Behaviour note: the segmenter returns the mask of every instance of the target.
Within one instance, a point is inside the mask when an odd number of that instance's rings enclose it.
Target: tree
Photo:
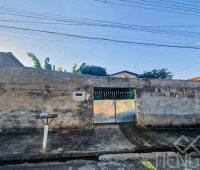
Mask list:
[[[85,74],[94,75],[103,76],[107,75],[106,69],[99,66],[90,65],[86,65],[84,62],[78,70],[76,70],[76,73],[80,72],[81,74]]]
[[[77,74],[81,74],[80,70],[81,66],[78,70],[77,68],[77,64],[75,62],[72,67],[72,69],[71,73]]]
[[[34,68],[38,70],[42,70],[41,64],[40,63],[36,56],[32,53],[27,53],[27,55],[31,58],[34,63]]]
[[[63,67],[59,66],[57,71],[62,72],[62,68]]]
[[[154,69],[150,71],[145,71],[143,74],[139,75],[139,78],[156,78],[167,79],[171,79],[173,78],[173,74],[169,71],[168,70],[168,69],[163,68],[161,69]]]
[[[78,68],[80,69],[77,69],[77,65],[78,64],[74,63],[72,69],[72,71],[71,72],[75,74],[85,74],[94,75],[103,76],[107,75],[106,69],[99,66],[90,65],[86,65],[86,63],[84,63]],[[37,69],[41,70],[44,68],[42,68],[40,63],[36,56],[32,53],[27,53],[29,57],[33,60],[34,64],[34,68]],[[44,69],[47,71],[56,71],[55,65],[52,66],[50,63],[50,59],[48,56],[45,60]],[[62,72],[67,72],[67,71],[65,68],[64,71],[60,65],[57,69],[57,71]]]
[[[76,69],[77,65],[78,64],[74,63],[72,69],[71,73],[72,71],[72,73],[76,73]]]
[[[50,63],[49,65],[50,60],[48,56],[45,60],[45,62],[44,69],[48,71],[52,71],[53,69],[51,65]]]

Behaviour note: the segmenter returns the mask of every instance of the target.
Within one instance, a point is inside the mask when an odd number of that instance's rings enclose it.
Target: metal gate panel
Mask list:
[[[94,123],[111,123],[115,122],[115,104],[114,100],[94,100],[93,108],[94,114]]]
[[[136,117],[135,114],[136,116],[136,104],[135,100],[131,99],[132,100],[115,100],[116,110],[116,122],[131,122],[135,121]]]

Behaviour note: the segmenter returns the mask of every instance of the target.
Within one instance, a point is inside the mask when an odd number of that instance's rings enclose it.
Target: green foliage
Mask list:
[[[62,67],[60,65],[57,70],[57,71],[62,72]]]
[[[107,75],[106,69],[98,66],[88,65],[87,66],[84,62],[79,69],[76,71],[80,73],[78,74],[85,74],[94,75],[103,76]]]
[[[67,72],[66,68],[63,72]]]
[[[28,56],[33,60],[34,64],[34,68],[38,70],[42,70],[44,68],[42,68],[40,63],[36,56],[32,53],[27,53]],[[49,71],[56,71],[55,65],[52,66],[50,63],[50,59],[48,56],[45,60],[44,70]],[[63,70],[61,66],[60,65],[57,70],[58,71],[60,72],[67,72],[66,68],[64,71]],[[76,71],[77,64],[74,64],[73,69],[74,72],[76,72],[75,69]]]
[[[146,71],[142,74],[138,76],[141,78],[156,78],[167,79],[171,79],[173,78],[173,74],[169,71],[167,71],[169,70],[164,68],[162,69],[154,69],[150,71]]]
[[[34,68],[38,70],[42,70],[41,64],[40,63],[36,56],[32,53],[27,53],[27,54],[32,60],[34,64]]]
[[[81,69],[84,64],[85,66],[85,63],[83,63],[79,69],[77,69],[77,65],[78,64],[74,63],[72,69],[72,71],[71,72],[75,74],[81,74],[80,68]]]
[[[76,74],[81,74],[81,72],[80,71],[76,71],[75,75]]]
[[[107,75],[106,69],[98,66],[88,65],[87,65],[84,63],[81,65],[79,69],[77,69],[77,65],[78,64],[74,63],[72,69],[72,71],[71,72],[75,74],[85,74],[94,75],[103,76]],[[44,69],[43,68],[42,68],[40,63],[36,56],[32,53],[27,53],[29,57],[33,60],[34,64],[34,68],[40,70]],[[55,65],[52,66],[50,63],[50,59],[48,56],[45,60],[44,68],[47,71],[56,71]],[[57,70],[57,71],[62,72],[67,72],[67,69],[63,70],[61,66],[59,66]]]
[[[52,67],[50,63],[49,65],[50,60],[48,56],[45,60],[45,62],[44,69],[48,71],[52,71]]]
[[[72,71],[72,73],[76,73],[76,69],[77,65],[78,64],[74,63],[72,69],[71,73]]]

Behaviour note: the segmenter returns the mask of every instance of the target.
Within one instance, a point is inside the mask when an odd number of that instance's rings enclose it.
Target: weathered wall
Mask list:
[[[44,112],[54,113],[58,114],[58,118],[53,121],[51,125],[52,128],[78,127],[91,125],[92,119],[92,113],[90,100],[81,102],[74,101],[72,98],[73,91],[85,90],[89,95],[92,89],[85,84],[84,83],[84,79],[80,80],[76,77],[70,74],[64,78],[60,72],[60,74],[44,72],[37,72],[32,69],[26,69],[28,68],[20,69],[15,68],[11,69],[2,69],[0,73],[0,81],[1,79],[0,88],[0,129],[4,130],[8,129],[13,129],[20,130],[18,129],[41,128],[43,123],[39,120],[36,120],[35,117],[37,113]],[[63,78],[66,80],[59,81]]]
[[[76,127],[93,126],[93,112],[92,108],[93,98],[93,87],[132,87],[136,88],[137,114],[137,121],[139,125],[198,125],[200,122],[200,82],[194,81],[169,80],[143,79],[130,79],[107,77],[90,76],[82,75],[76,75],[67,73],[36,71],[30,68],[0,68],[0,130],[20,129],[41,128],[42,124],[40,121],[35,119],[35,115],[40,112],[58,113],[58,118],[52,123],[51,128],[61,128]],[[73,91],[85,91],[88,95],[88,100],[81,101],[81,102],[73,100]]]
[[[164,125],[162,126],[175,125],[199,125],[200,121],[200,83],[195,81],[182,81],[172,80],[168,81],[154,80],[150,80],[149,85],[137,90],[138,112],[142,112],[138,118],[138,123],[140,124],[157,126]]]

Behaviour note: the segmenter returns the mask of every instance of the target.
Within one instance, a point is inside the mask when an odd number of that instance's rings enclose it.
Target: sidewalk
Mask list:
[[[121,151],[134,148],[135,147],[130,141],[125,138],[123,134],[120,130],[118,126],[113,126],[110,125],[106,126],[99,126],[94,128],[86,129],[80,129],[68,131],[50,131],[48,136],[48,140],[46,153],[41,152],[42,141],[43,135],[43,131],[39,132],[35,132],[11,133],[0,133],[0,161],[9,161],[32,160],[58,158],[81,157],[86,157],[95,156],[98,154],[97,152],[105,153],[119,150]]]
[[[196,128],[192,129],[155,129],[141,128],[131,125],[123,125],[119,126],[115,125],[100,125],[93,128],[83,129],[79,129],[68,131],[53,131],[49,132],[48,139],[48,146],[46,152],[41,152],[42,140],[43,135],[43,131],[39,132],[7,133],[0,133],[0,161],[1,163],[13,161],[31,161],[63,159],[79,158],[88,157],[96,157],[103,154],[126,153],[152,152],[161,151],[173,151],[173,143],[182,135],[188,136],[188,139],[195,139],[200,133],[200,129]],[[197,140],[197,143],[200,147],[200,144]],[[187,143],[183,143],[183,145],[187,145]]]

